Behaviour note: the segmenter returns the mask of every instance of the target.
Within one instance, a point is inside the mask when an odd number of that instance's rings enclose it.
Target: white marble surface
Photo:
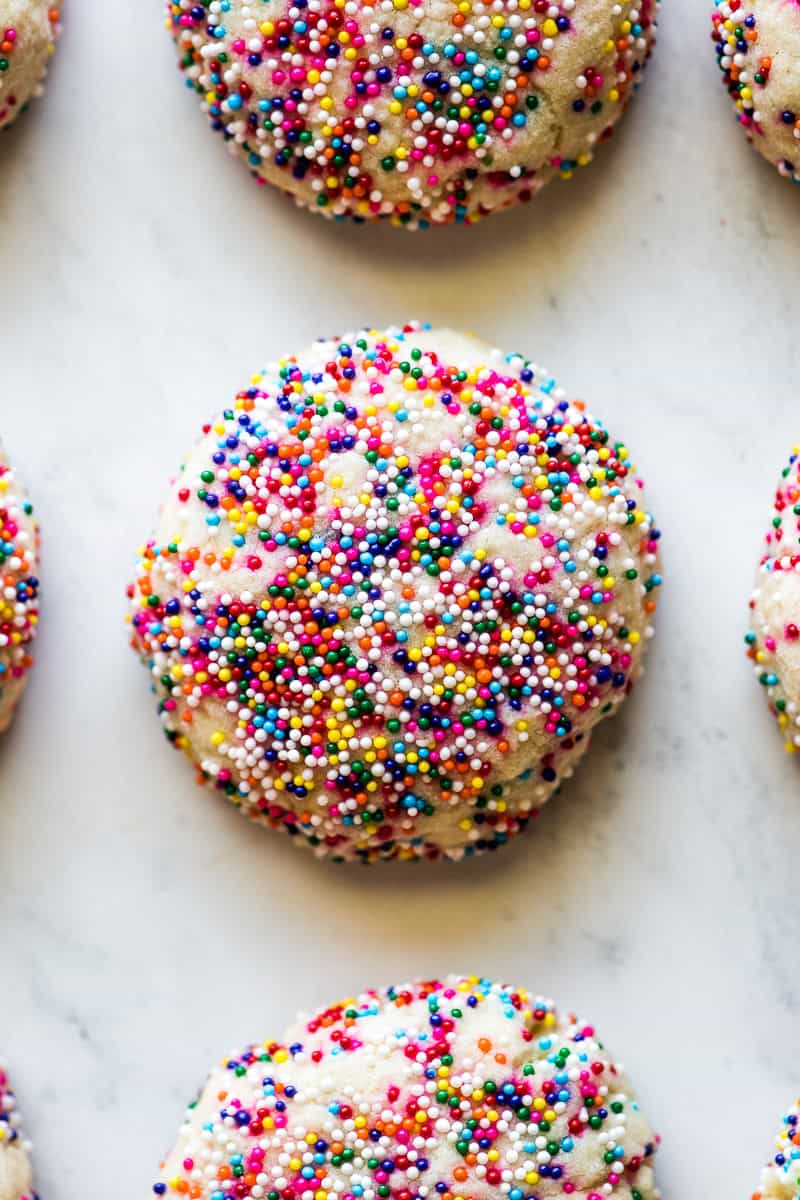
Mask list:
[[[44,617],[36,673],[16,726],[0,748],[0,1035],[36,1140],[38,1179],[45,1200],[129,1200],[145,1197],[186,1102],[210,1062],[242,1040],[280,1031],[293,1011],[373,983],[453,969],[476,970],[532,986],[591,1016],[632,1071],[664,1140],[659,1171],[667,1200],[722,1200],[749,1195],[780,1111],[800,1086],[798,957],[800,825],[797,766],[785,756],[742,651],[747,596],[778,469],[799,436],[797,307],[799,194],[751,153],[737,131],[718,81],[701,0],[668,0],[650,76],[620,135],[572,185],[555,184],[531,206],[473,229],[412,236],[386,229],[333,228],[256,189],[208,132],[176,72],[158,1],[66,0],[66,28],[46,99],[2,142],[0,174],[0,430],[33,489],[45,532]],[[199,425],[265,360],[325,333],[413,316],[472,329],[540,359],[626,438],[646,478],[664,533],[666,583],[648,675],[622,717],[599,733],[589,762],[524,840],[479,865],[360,870],[320,865],[279,838],[259,833],[193,784],[191,770],[161,739],[145,676],[126,646],[124,589],[134,550],[148,529],[165,483]]]

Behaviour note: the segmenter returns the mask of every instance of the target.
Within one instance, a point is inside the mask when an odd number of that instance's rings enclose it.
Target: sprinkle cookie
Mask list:
[[[31,649],[38,623],[38,526],[31,506],[0,446],[0,733],[7,728],[27,682],[28,673],[32,663]]]
[[[198,1200],[461,1200],[465,1198],[530,1200],[657,1200],[652,1164],[657,1142],[624,1074],[607,1053],[591,1025],[556,1009],[549,1000],[481,979],[455,977],[366,992],[296,1021],[281,1040],[251,1045],[223,1060],[188,1113],[176,1146],[163,1165],[155,1196],[190,1196]]]
[[[180,65],[215,128],[261,183],[273,183],[324,216],[389,221],[410,228],[477,221],[482,216],[529,199],[553,177],[569,178],[592,159],[596,145],[608,138],[632,95],[655,40],[656,0],[375,0],[176,0],[167,4],[168,23],[178,44]]]
[[[25,108],[32,97],[39,95],[60,26],[60,4],[43,0],[0,0],[0,129],[10,124]]]
[[[31,1169],[28,1155],[31,1146],[24,1140],[21,1130],[21,1121],[4,1062],[0,1059],[0,1200],[36,1200],[32,1185]]]
[[[763,1169],[760,1189],[753,1194],[752,1200],[800,1200],[800,1098],[784,1116],[782,1125],[776,1139],[775,1152],[770,1163]]]
[[[718,61],[725,85],[735,105],[738,119],[755,148],[787,178],[800,183],[800,29],[800,8],[795,0],[717,0],[712,17],[714,38]]]
[[[457,334],[411,325],[384,333],[372,331],[318,343],[306,353],[271,365],[210,424],[173,485],[154,538],[144,546],[130,592],[133,645],[152,674],[166,736],[198,764],[202,776],[252,819],[308,843],[317,854],[349,859],[462,857],[501,846],[521,830],[583,756],[594,724],[618,708],[639,673],[660,579],[657,532],[625,448],[534,364]]]
[[[786,749],[791,752],[800,748],[800,459],[796,448],[783,472],[775,496],[774,513],[758,572],[757,585],[750,602],[753,627],[746,639],[757,678],[766,691],[771,708],[777,718],[784,737]]]

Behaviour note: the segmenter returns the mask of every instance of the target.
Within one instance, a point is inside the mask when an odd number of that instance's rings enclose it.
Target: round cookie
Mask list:
[[[0,445],[0,733],[7,729],[27,681],[28,671],[32,664],[31,646],[37,630],[38,616],[38,526],[30,503]]]
[[[800,749],[800,459],[796,447],[776,491],[773,520],[766,536],[766,548],[759,565],[756,587],[750,601],[752,629],[747,636],[748,652],[755,665],[756,676],[766,690],[770,705],[782,730],[787,751]]]
[[[0,129],[10,124],[23,110],[32,97],[39,95],[60,26],[60,4],[55,0],[0,0]]]
[[[770,1162],[763,1170],[760,1189],[753,1194],[752,1200],[800,1200],[800,1098],[784,1116],[781,1128],[776,1138],[775,1152]]]
[[[0,1058],[0,1200],[36,1200],[33,1190],[31,1168],[29,1158],[30,1144],[24,1140],[21,1128],[21,1120],[4,1062]]]
[[[452,977],[368,992],[297,1020],[280,1041],[266,1040],[227,1057],[213,1073],[187,1117],[153,1191],[160,1196],[192,1195],[197,1200],[248,1200],[266,1196],[290,1200],[354,1200],[362,1196],[386,1200],[422,1200],[426,1197],[506,1197],[513,1200],[652,1200],[658,1196],[651,1163],[658,1143],[621,1068],[614,1063],[590,1025],[556,1009],[549,1000],[481,979]]]
[[[717,0],[712,16],[714,40],[719,64],[727,88],[735,104],[739,121],[755,148],[785,176],[800,183],[800,6],[793,0]]]
[[[657,0],[429,0],[216,0],[200,6],[193,0],[173,0],[166,8],[188,84],[198,92],[211,122],[260,182],[274,184],[293,195],[297,202],[327,216],[389,221],[410,228],[473,221],[531,198],[551,177],[567,178],[592,159],[596,145],[610,136],[634,89],[654,42]]]
[[[593,726],[621,703],[639,673],[659,579],[656,529],[626,449],[533,363],[460,335],[414,324],[384,333],[372,331],[318,343],[305,353],[269,366],[204,431],[167,498],[155,536],[143,549],[129,593],[134,647],[153,675],[166,735],[198,764],[203,776],[251,818],[339,859],[463,857],[502,845],[523,828],[583,755]]]

